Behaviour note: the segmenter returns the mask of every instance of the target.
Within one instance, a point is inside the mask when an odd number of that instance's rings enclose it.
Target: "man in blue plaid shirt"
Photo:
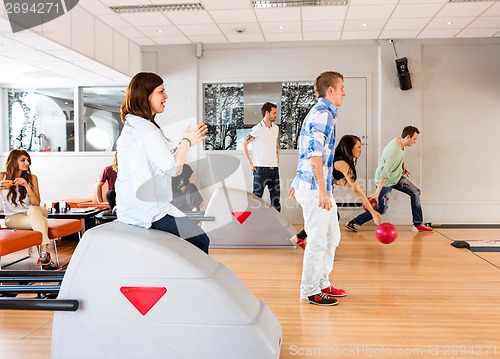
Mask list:
[[[308,242],[304,254],[300,295],[301,300],[312,304],[332,306],[338,303],[334,297],[346,296],[345,290],[332,287],[329,278],[333,265],[335,250],[340,241],[340,230],[337,215],[337,207],[332,193],[333,189],[332,179],[336,126],[337,110],[345,96],[343,76],[338,72],[327,71],[320,74],[314,82],[314,88],[319,101],[311,109],[303,122],[300,135],[299,158],[297,173],[292,185],[294,196],[302,207],[304,220],[304,228],[308,235]]]

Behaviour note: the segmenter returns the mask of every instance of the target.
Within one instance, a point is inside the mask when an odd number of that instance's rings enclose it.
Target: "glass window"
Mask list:
[[[120,107],[123,100],[126,88],[118,87],[89,87],[83,89],[83,110],[81,118],[83,125],[83,151],[114,151],[116,148],[116,143],[123,125],[120,119]]]
[[[205,150],[236,150],[241,149],[241,143],[252,127],[262,121],[261,106],[268,101],[277,105],[277,123],[280,127],[280,149],[297,149],[297,142],[303,120],[312,106],[316,103],[316,99],[312,82],[261,82],[259,83],[236,83],[232,84],[212,83],[204,83],[204,118],[209,130],[205,146]]]
[[[9,140],[10,149],[21,148],[30,151],[73,151],[75,146],[74,139],[74,89],[7,89],[8,102]]]
[[[83,88],[51,89],[6,89],[7,97],[8,125],[8,150],[15,148],[21,148],[31,152],[102,151],[114,151],[116,147],[116,141],[123,126],[120,119],[120,108],[126,89],[125,87],[87,87]],[[74,114],[79,114],[77,119]],[[79,138],[79,144],[75,143]]]

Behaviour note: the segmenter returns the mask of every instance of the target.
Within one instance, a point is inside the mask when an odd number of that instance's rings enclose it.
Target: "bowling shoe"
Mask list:
[[[310,302],[308,303],[323,306],[330,306],[337,305],[338,301],[334,298],[327,294],[322,293],[318,293],[307,297],[307,298],[302,299],[301,297],[301,301],[306,302]]]
[[[52,262],[51,258],[50,253],[46,252],[41,252],[39,258],[37,262],[37,265],[41,265],[42,269],[45,270],[59,270],[60,268],[59,266]]]
[[[433,229],[429,227],[422,224],[415,226],[412,227],[412,231],[415,232],[425,232],[432,233],[433,231]]]
[[[331,286],[321,289],[321,292],[330,296],[335,297],[343,297],[347,295],[346,291],[342,289],[338,289],[332,286]]]
[[[298,238],[297,235],[295,235],[289,239],[293,244],[305,250],[306,244],[305,240]]]
[[[348,230],[352,232],[358,232],[358,230],[357,230],[355,222],[352,220],[350,221],[345,225]]]

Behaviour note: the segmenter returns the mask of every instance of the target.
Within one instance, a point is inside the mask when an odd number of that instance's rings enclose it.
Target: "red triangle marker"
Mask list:
[[[242,224],[246,221],[251,214],[251,212],[249,211],[245,211],[243,212],[231,212],[232,214],[239,223]]]
[[[145,316],[150,309],[154,306],[167,291],[165,287],[126,287],[124,286],[119,289],[122,293],[139,312],[144,316]]]

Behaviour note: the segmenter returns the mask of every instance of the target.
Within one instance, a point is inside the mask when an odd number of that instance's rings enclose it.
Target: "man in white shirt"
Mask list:
[[[269,189],[271,205],[279,212],[281,210],[280,199],[280,186],[279,171],[278,167],[279,163],[279,151],[280,147],[279,138],[279,128],[275,123],[277,116],[277,106],[267,101],[261,108],[263,118],[261,122],[253,127],[250,133],[243,141],[243,151],[253,173],[253,194],[262,199],[265,186]],[[248,147],[248,143],[252,143],[252,158],[250,158]]]

